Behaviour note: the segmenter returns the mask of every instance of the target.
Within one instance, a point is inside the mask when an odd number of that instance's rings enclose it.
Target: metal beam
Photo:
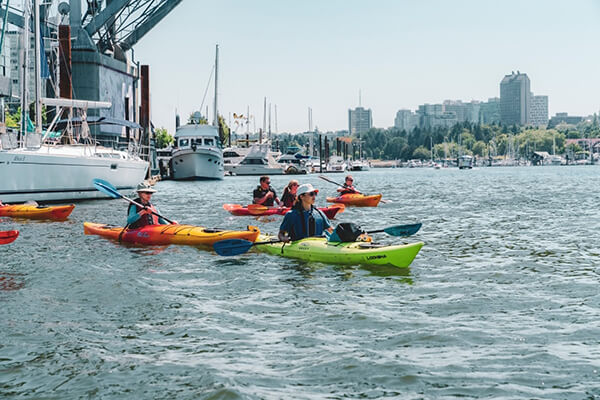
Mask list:
[[[16,26],[22,28],[24,27],[24,21],[23,16],[15,13],[11,11],[8,11],[8,23]],[[1,6],[0,7],[0,19],[3,19],[7,12],[6,8]]]
[[[121,48],[126,51],[130,49],[147,33],[169,13],[183,0],[169,0],[158,9],[144,22],[129,34],[125,39],[120,42]]]
[[[131,0],[114,0],[103,9],[103,10],[86,25],[84,29],[86,30],[91,37],[97,32],[116,14],[128,4]]]

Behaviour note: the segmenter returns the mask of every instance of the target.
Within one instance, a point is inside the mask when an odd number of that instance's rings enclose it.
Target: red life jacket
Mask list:
[[[147,225],[159,225],[159,217],[154,214],[145,214],[135,222],[133,224],[129,225],[129,229],[138,229],[143,227]],[[150,211],[157,213],[157,211],[152,204],[149,204],[145,207]],[[136,206],[136,212],[138,213],[144,209],[132,204],[131,206]],[[141,199],[137,198],[135,201],[141,204]]]

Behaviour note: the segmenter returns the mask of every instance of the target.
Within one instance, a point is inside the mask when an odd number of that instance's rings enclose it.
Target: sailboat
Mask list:
[[[87,116],[88,109],[110,108],[112,104],[105,102],[65,99],[41,98],[40,20],[39,15],[39,0],[34,0],[35,24],[35,107],[36,105],[35,132],[30,132],[27,128],[27,113],[23,113],[20,140],[14,132],[1,132],[0,137],[0,200],[4,202],[24,202],[29,200],[44,201],[58,201],[107,197],[93,187],[92,180],[98,178],[110,181],[119,189],[132,189],[145,178],[149,164],[137,155],[135,151],[121,151],[97,145],[90,132]],[[42,134],[42,104],[59,108],[55,118],[46,131]],[[23,70],[22,110],[28,110],[27,93],[27,68]],[[60,124],[59,116],[69,116],[61,131],[53,132]],[[25,44],[30,42],[27,37],[29,29],[26,22],[24,33]],[[30,19],[26,8],[24,18],[25,22]]]

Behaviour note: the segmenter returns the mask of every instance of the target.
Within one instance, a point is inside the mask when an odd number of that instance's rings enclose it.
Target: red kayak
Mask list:
[[[19,230],[12,230],[8,231],[0,231],[0,245],[3,245],[11,243],[16,240],[19,234]]]
[[[291,209],[288,207],[269,207],[256,204],[251,204],[247,206],[243,206],[238,204],[224,204],[223,208],[235,216],[257,216],[280,215],[286,214]],[[336,214],[344,211],[345,206],[342,204],[333,204],[332,206],[319,208],[329,219],[335,218]]]

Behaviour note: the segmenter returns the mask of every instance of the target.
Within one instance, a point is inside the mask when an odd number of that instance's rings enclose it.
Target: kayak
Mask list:
[[[37,219],[60,220],[66,220],[74,209],[75,205],[71,204],[72,205],[58,206],[46,206],[24,205],[8,205],[0,206],[0,216],[18,218]]]
[[[326,197],[327,202],[340,203],[351,206],[366,207],[376,207],[381,200],[382,194],[372,195],[365,195],[356,193],[347,194],[341,195],[337,197]]]
[[[246,216],[250,215],[255,216],[282,215],[286,214],[292,208],[284,207],[267,207],[256,205],[243,206],[238,204],[224,204],[223,208],[235,216]],[[344,211],[345,206],[342,204],[334,204],[333,206],[317,208],[321,211],[330,219],[335,218],[336,214]]]
[[[11,230],[7,231],[0,231],[0,245],[3,245],[11,243],[15,241],[19,234],[19,230]]]
[[[424,243],[419,242],[403,245],[380,245],[367,242],[333,243],[321,237],[312,237],[285,244],[279,243],[256,245],[256,249],[270,254],[309,261],[336,264],[358,265],[362,264],[373,265],[390,265],[398,267],[408,267],[417,255]],[[260,235],[258,242],[277,240],[276,236]]]
[[[121,242],[144,245],[167,245],[171,244],[196,246],[207,245],[211,245],[216,242],[227,239],[244,239],[253,242],[256,240],[260,233],[259,229],[249,225],[246,231],[237,231],[208,228],[190,225],[171,224],[167,225],[148,225],[138,229],[126,229],[117,226],[93,223],[89,222],[84,222],[84,233],[87,235],[98,235],[103,237]]]

